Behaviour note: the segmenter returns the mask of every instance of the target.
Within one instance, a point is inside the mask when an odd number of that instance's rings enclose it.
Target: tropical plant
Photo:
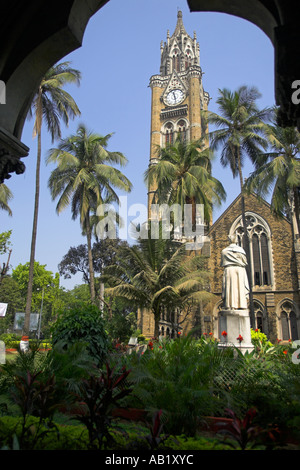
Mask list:
[[[56,163],[57,167],[52,171],[48,183],[53,200],[59,197],[56,208],[58,214],[71,204],[72,218],[76,219],[79,215],[81,227],[87,238],[89,269],[89,281],[92,301],[95,301],[95,290],[93,262],[91,241],[92,233],[90,215],[96,213],[98,206],[107,202],[119,201],[119,197],[115,190],[117,188],[127,192],[131,191],[131,183],[121,171],[113,166],[115,164],[123,166],[127,163],[126,157],[121,152],[111,152],[106,149],[111,134],[104,136],[90,132],[82,123],[78,128],[76,134],[61,140],[58,147],[50,150],[47,161],[49,163]]]
[[[210,131],[210,145],[212,150],[216,150],[221,147],[220,163],[225,167],[230,167],[233,177],[239,177],[241,193],[241,209],[243,225],[246,229],[245,205],[245,187],[243,174],[242,170],[246,156],[250,158],[251,162],[255,164],[262,151],[267,149],[268,145],[268,141],[266,137],[266,121],[271,117],[271,110],[267,108],[260,110],[257,105],[257,101],[261,96],[257,88],[253,87],[241,86],[234,92],[226,89],[219,90],[219,96],[216,102],[219,107],[219,114],[211,112],[206,113],[208,123],[212,124],[217,129]],[[248,263],[247,269],[250,289],[250,312],[252,324],[255,325],[254,316],[252,290],[252,281],[248,232],[244,229],[245,250],[247,255]]]
[[[47,352],[40,352],[37,347],[31,348],[25,353],[19,351],[13,361],[8,361],[1,366],[0,384],[1,396],[7,396],[9,405],[11,402],[18,407],[21,417],[18,438],[22,449],[31,449],[41,442],[50,433],[56,429],[54,418],[60,410],[70,411],[75,401],[74,395],[79,391],[79,383],[88,376],[88,371],[92,369],[95,363],[86,352],[86,345],[80,343],[70,344],[65,349],[65,343],[61,342]],[[11,414],[13,409],[10,405],[5,412]],[[38,418],[33,424],[33,415]]]
[[[0,209],[7,211],[9,216],[12,216],[12,211],[10,207],[9,206],[9,202],[13,197],[13,195],[11,191],[7,186],[7,185],[3,183],[1,184],[0,185]]]
[[[56,400],[55,387],[55,378],[53,375],[43,379],[41,377],[42,371],[31,373],[28,370],[25,377],[19,376],[15,377],[14,384],[10,392],[13,400],[18,406],[22,415],[22,429],[19,443],[21,448],[28,448],[28,435],[32,438],[30,444],[30,448],[32,449],[45,432],[40,430],[47,421],[48,428],[47,433],[51,427],[55,428],[53,421],[53,416],[55,411],[59,405]],[[32,424],[27,420],[31,416],[35,416],[39,418],[36,428],[32,428]]]
[[[152,421],[152,425],[147,424],[150,431],[150,433],[145,438],[151,450],[157,450],[157,449],[163,442],[167,440],[169,436],[167,435],[163,435],[161,434],[163,429],[163,423],[161,420],[162,410],[158,410],[154,415]]]
[[[151,186],[156,182],[157,188],[154,203],[171,205],[178,204],[183,208],[186,203],[198,204],[202,204],[204,209],[204,218],[207,223],[211,222],[212,208],[213,204],[220,204],[225,198],[226,194],[221,182],[212,176],[211,171],[212,152],[206,145],[206,141],[204,138],[196,141],[188,142],[178,138],[173,145],[167,145],[166,147],[158,148],[158,160],[156,164],[149,166],[145,173],[145,181]]]
[[[137,245],[124,247],[120,251],[118,265],[111,266],[111,269],[107,268],[106,273],[113,272],[107,278],[114,287],[106,288],[107,296],[120,297],[127,300],[129,304],[139,308],[146,308],[151,312],[154,318],[154,336],[158,338],[160,317],[163,311],[171,313],[177,308],[187,313],[191,307],[201,301],[205,303],[214,297],[208,291],[208,283],[209,275],[204,268],[203,258],[189,253],[184,243],[178,243],[168,238],[163,238],[161,230],[159,238],[151,238],[151,228],[149,228],[148,237],[140,239]]]
[[[0,233],[0,255],[8,253],[7,261],[3,263],[3,267],[1,268],[0,269],[0,285],[7,274],[9,269],[9,264],[12,251],[10,238],[12,233],[12,230]]]
[[[105,447],[111,446],[114,441],[110,428],[112,419],[112,412],[119,404],[122,399],[130,394],[133,391],[127,381],[130,371],[124,367],[120,370],[116,367],[111,367],[107,362],[105,369],[99,374],[91,374],[88,378],[81,381],[77,398],[81,406],[81,412],[73,416],[87,427],[89,438],[90,449],[101,449]]]
[[[72,344],[80,342],[85,344],[89,353],[97,364],[102,364],[108,352],[109,344],[107,335],[104,327],[104,323],[99,310],[93,305],[84,305],[84,306],[75,307],[72,309],[60,312],[57,319],[51,328],[52,336],[52,341],[54,348],[57,343],[64,342],[67,348]]]
[[[272,192],[271,207],[275,214],[279,216],[286,215],[295,215],[297,231],[300,233],[300,202],[299,198],[300,176],[300,163],[299,159],[300,145],[300,135],[297,129],[289,127],[283,129],[274,122],[266,128],[271,147],[270,151],[261,154],[257,162],[255,171],[248,178],[246,184],[247,189],[256,193],[260,196],[264,197]]]
[[[125,358],[127,367],[132,368],[131,377],[134,387],[133,399],[137,397],[135,403],[130,396],[127,406],[138,405],[153,415],[158,410],[162,410],[162,416],[165,422],[164,427],[169,434],[176,435],[184,434],[188,436],[195,435],[205,416],[215,416],[223,410],[226,402],[218,396],[215,380],[217,375],[222,375],[225,367],[233,361],[233,353],[229,350],[221,350],[214,343],[207,344],[200,342],[190,334],[173,340],[155,342],[141,355],[134,353]]]
[[[35,253],[37,234],[39,204],[40,186],[40,176],[42,128],[43,121],[45,121],[53,143],[56,138],[61,138],[60,118],[68,126],[69,119],[81,114],[72,96],[62,88],[69,83],[74,83],[79,84],[80,78],[80,72],[70,67],[70,62],[64,62],[55,65],[49,69],[41,80],[39,84],[30,109],[29,117],[35,116],[33,135],[37,137],[37,152],[36,171],[35,190],[34,211],[32,233],[30,256],[29,278],[25,313],[24,332],[28,334],[29,330],[34,269]]]
[[[232,419],[232,424],[230,430],[222,430],[222,422],[219,426],[220,428],[219,432],[228,436],[231,440],[227,441],[226,439],[226,443],[230,445],[235,449],[237,448],[241,450],[252,449],[259,445],[258,436],[259,438],[260,431],[258,427],[254,422],[257,412],[254,408],[247,410],[245,415],[242,419],[238,417],[234,411],[229,409],[225,410],[228,417]]]

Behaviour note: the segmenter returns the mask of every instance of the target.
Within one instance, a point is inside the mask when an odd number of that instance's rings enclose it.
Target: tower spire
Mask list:
[[[161,48],[161,62],[160,71],[162,75],[169,75],[175,70],[178,72],[182,72],[193,65],[200,66],[200,52],[195,31],[193,38],[186,32],[183,22],[183,18],[182,11],[178,9],[177,14],[177,23],[174,32],[171,37],[168,29],[167,34],[167,40]]]
[[[177,15],[177,22],[174,33],[173,33],[172,37],[174,36],[178,36],[181,34],[187,34],[183,23],[183,18],[182,11],[180,10],[178,10]]]

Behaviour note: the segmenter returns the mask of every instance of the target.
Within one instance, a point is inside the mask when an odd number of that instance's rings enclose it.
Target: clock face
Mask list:
[[[184,98],[184,94],[182,90],[178,89],[174,89],[167,94],[166,99],[166,103],[169,105],[174,105],[178,104],[183,101]]]

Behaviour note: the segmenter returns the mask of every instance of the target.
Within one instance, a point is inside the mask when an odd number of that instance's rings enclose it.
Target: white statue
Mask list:
[[[228,237],[231,243],[228,247],[221,251],[221,266],[224,267],[222,291],[223,307],[225,309],[247,309],[248,305],[247,302],[249,294],[249,286],[247,272],[246,270],[247,262],[246,254],[243,248],[237,245],[237,236],[235,234]]]

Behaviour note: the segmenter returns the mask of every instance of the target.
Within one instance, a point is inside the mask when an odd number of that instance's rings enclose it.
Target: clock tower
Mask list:
[[[152,91],[151,114],[150,159],[150,165],[156,164],[158,158],[157,149],[173,143],[178,136],[187,141],[194,141],[199,139],[207,132],[207,128],[201,118],[201,111],[206,110],[210,98],[208,93],[204,91],[202,83],[202,71],[200,65],[200,50],[195,31],[193,38],[186,33],[182,18],[182,12],[178,10],[176,27],[172,37],[167,31],[167,42],[162,41],[160,46],[161,56],[160,74],[151,76],[149,85]],[[148,188],[148,213],[150,218],[150,210],[156,188],[154,186]]]

